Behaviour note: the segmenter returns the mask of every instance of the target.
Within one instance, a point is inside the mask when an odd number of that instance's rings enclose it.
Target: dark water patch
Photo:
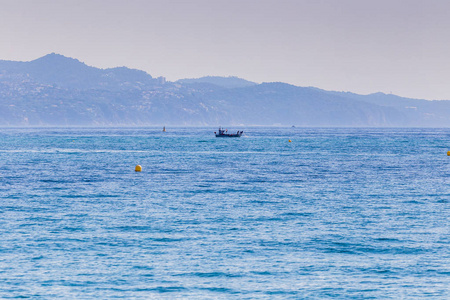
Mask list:
[[[96,178],[81,178],[80,177],[79,182],[86,183],[96,183],[105,182],[107,179],[103,177],[98,177]],[[76,181],[73,183],[77,182],[79,181]]]
[[[196,289],[201,290],[202,290],[215,293],[235,294],[241,293],[238,291],[233,289],[221,287],[201,287]]]
[[[321,288],[317,291],[318,293],[317,295],[319,299],[324,298],[330,298],[347,299],[352,297],[348,295],[347,294],[344,288],[340,287],[327,287],[325,288]],[[344,294],[345,296],[345,298],[341,298],[343,297]]]
[[[249,220],[256,222],[276,222],[283,221],[286,219],[280,216],[261,216],[256,218],[252,218]]]
[[[314,216],[314,214],[313,213],[305,212],[288,212],[280,214],[283,216],[292,217],[307,217]]]
[[[31,259],[34,261],[41,260],[45,258],[44,256],[40,255],[41,256],[32,257]]]
[[[445,270],[447,271],[436,271],[437,274],[441,275],[450,276],[450,270]]]
[[[268,271],[251,271],[250,273],[257,275],[266,276],[271,276],[276,275],[276,273]]]
[[[181,273],[173,275],[173,276],[188,277],[193,277],[208,278],[212,278],[221,277],[230,278],[243,277],[243,275],[237,274],[228,273],[220,272],[190,272],[188,273]]]
[[[383,237],[379,238],[375,238],[374,240],[377,241],[391,243],[397,243],[402,242],[401,240],[394,238],[388,238]]]
[[[126,226],[122,226],[112,227],[108,229],[115,231],[116,230],[128,232],[144,232],[153,231],[156,229],[152,226],[146,225],[124,225]]]
[[[147,239],[156,242],[165,243],[169,243],[185,241],[192,239],[190,238],[173,238],[163,237],[161,238],[151,238]]]
[[[373,273],[371,274],[388,275],[398,275],[401,270],[399,269],[392,268],[388,269],[389,268],[384,268],[378,267],[380,268],[362,268],[352,269],[351,271],[352,273],[356,272],[359,273],[368,274]]]
[[[191,218],[193,219],[180,219],[172,222],[175,224],[178,225],[198,225],[202,224],[202,221],[197,219],[195,219]],[[178,209],[173,209],[176,210]]]
[[[412,204],[426,204],[426,202],[417,200],[404,200],[406,201],[402,201],[403,203]]]
[[[379,206],[374,208],[377,210],[390,210],[394,208],[391,206]]]
[[[88,194],[84,197],[89,198],[116,198],[123,197],[123,195],[117,194]]]
[[[214,186],[214,184],[212,183],[210,184],[196,184],[195,187],[202,188],[210,188]]]
[[[286,290],[270,290],[272,291],[268,291],[264,292],[264,294],[272,296],[280,296],[284,295],[289,296],[298,295],[302,294],[298,291]]]
[[[273,179],[271,179],[263,177],[257,177],[259,178],[254,178],[250,179],[246,178],[245,179],[241,179],[239,183],[242,184],[261,184],[271,182],[277,182]]]
[[[65,218],[69,218],[82,219],[86,218],[91,217],[88,213],[68,213],[64,215]]]
[[[329,253],[346,254],[350,254],[354,255],[359,253],[355,250],[350,248],[336,247],[324,247],[323,250],[325,253]]]
[[[156,269],[154,268],[156,267],[148,266],[144,266],[140,265],[138,266],[134,266],[131,268],[139,270],[144,270],[148,271]]]
[[[85,232],[87,231],[85,227],[76,227],[64,226],[66,227],[62,227],[58,229],[58,231],[75,232]]]
[[[428,252],[428,250],[419,247],[415,248],[410,247],[388,246],[381,247],[369,246],[365,246],[360,244],[348,243],[328,243],[329,246],[323,248],[325,252],[332,253],[339,253],[356,254],[360,255],[365,254],[379,254],[404,255],[419,254]]]
[[[257,244],[267,250],[277,250],[289,248],[292,252],[293,250],[298,251],[304,248],[305,248],[305,246],[303,242],[299,241],[278,240],[276,241],[261,241]]]
[[[270,199],[261,200],[259,199],[254,199],[249,201],[250,204],[269,205],[274,204],[279,204],[279,201],[274,201]]]
[[[172,169],[166,168],[168,169],[161,169],[160,168],[159,173],[164,174],[190,174],[194,172],[192,169]]]
[[[13,212],[32,213],[37,213],[48,212],[48,209],[44,207],[36,207],[30,206],[19,205],[15,206],[0,206],[0,209],[2,209],[4,213],[5,212]]]
[[[78,238],[71,236],[65,236],[62,241],[61,239],[60,242],[65,243],[82,244],[84,244],[90,240],[89,238]],[[41,240],[44,241],[46,240]]]
[[[61,222],[62,219],[61,218],[57,218],[42,216],[38,216],[34,217],[28,217],[23,220],[31,223],[21,225],[32,225],[39,224],[43,222],[53,223],[55,224]]]
[[[180,286],[160,286],[155,288],[141,289],[134,289],[137,291],[155,291],[159,293],[171,293],[184,291],[188,290],[187,288]]]
[[[41,181],[39,182],[46,183],[53,183],[64,184],[71,183],[69,182],[65,179],[42,179],[38,181]]]
[[[74,287],[82,287],[91,286],[95,286],[99,284],[99,282],[87,280],[88,281],[75,280],[71,281],[67,280],[61,280],[60,284],[63,286]]]
[[[20,199],[24,196],[17,194],[9,194],[11,195],[3,196],[2,197],[2,198],[7,199]]]
[[[66,195],[61,195],[57,197],[62,198],[67,198],[71,199],[82,198],[88,197],[86,195],[70,194]]]
[[[243,230],[243,228],[233,227],[229,228],[226,228],[227,231],[236,231]]]
[[[237,188],[231,188],[229,187],[225,188],[206,186],[202,187],[198,186],[197,185],[198,189],[192,190],[188,190],[184,193],[189,194],[195,195],[200,194],[219,194],[223,195],[231,193],[248,194],[253,194],[263,191],[259,189]]]

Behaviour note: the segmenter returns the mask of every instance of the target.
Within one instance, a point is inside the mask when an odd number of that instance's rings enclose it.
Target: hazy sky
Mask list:
[[[171,81],[183,78],[194,78],[209,75],[236,76],[260,83],[279,81],[301,86],[313,86],[329,90],[348,91],[365,94],[381,91],[409,97],[429,99],[450,99],[450,0],[194,0],[122,0],[0,0],[0,59],[9,60],[30,61],[52,52],[75,58],[89,65],[102,68],[122,66],[144,70],[155,77],[164,76]]]

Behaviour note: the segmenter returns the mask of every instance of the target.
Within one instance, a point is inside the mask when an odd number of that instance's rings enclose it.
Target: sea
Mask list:
[[[242,138],[215,138],[213,127],[175,128],[141,128],[0,128],[0,298],[61,299],[450,299],[450,155],[450,128],[338,128],[246,127],[228,128],[230,132],[244,130]],[[142,166],[142,172],[135,172],[136,165]]]

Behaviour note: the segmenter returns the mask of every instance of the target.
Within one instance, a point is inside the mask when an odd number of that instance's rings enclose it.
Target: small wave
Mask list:
[[[220,293],[235,294],[240,293],[237,291],[232,289],[221,287],[205,287],[203,288],[197,288],[200,290],[204,290],[212,292]]]
[[[257,275],[262,275],[267,276],[276,275],[272,272],[266,271],[253,271],[250,273]]]
[[[181,286],[170,286],[164,287],[160,286],[160,287],[144,289],[141,290],[144,291],[156,291],[160,293],[166,293],[179,292],[185,290],[186,290],[186,288]]]
[[[390,242],[402,242],[398,239],[392,238],[387,238],[381,237],[383,238],[378,238],[374,239],[377,241]]]
[[[285,212],[287,213],[283,213],[280,215],[284,216],[301,217],[308,217],[313,215],[313,213],[303,212]]]
[[[152,270],[156,269],[154,267],[146,266],[134,266],[131,268],[135,269],[144,270]]]
[[[183,276],[192,277],[190,276],[197,277],[205,278],[222,277],[232,278],[237,277],[242,277],[243,275],[234,274],[221,272],[191,272],[187,273],[182,273],[174,275],[175,276]]]

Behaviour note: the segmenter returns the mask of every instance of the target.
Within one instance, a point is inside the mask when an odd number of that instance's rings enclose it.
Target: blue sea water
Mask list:
[[[158,128],[54,128],[0,129],[0,298],[67,299],[351,299],[450,299],[450,156],[450,129],[256,128],[243,128],[247,136],[232,139],[214,137],[212,128],[168,128],[165,134]],[[137,163],[143,167],[142,173],[133,171]]]

